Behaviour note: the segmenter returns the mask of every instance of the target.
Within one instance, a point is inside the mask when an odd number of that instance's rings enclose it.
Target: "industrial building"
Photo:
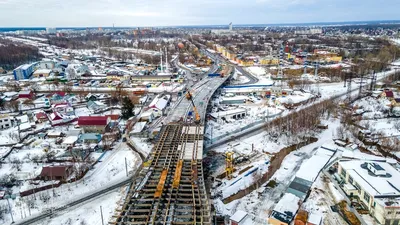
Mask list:
[[[25,64],[18,67],[13,71],[14,79],[17,80],[29,79],[32,75],[34,71],[34,66],[35,68],[36,63],[32,63],[34,64]]]
[[[222,120],[236,119],[240,119],[244,118],[247,114],[247,110],[244,108],[236,108],[238,109],[223,111],[212,113],[210,113],[211,118],[215,121],[218,122]]]
[[[55,34],[56,32],[56,28],[52,27],[47,27],[46,29],[46,33],[49,34]]]
[[[353,160],[349,161],[340,161],[338,164],[338,173],[340,177],[344,192],[349,196],[358,198],[360,203],[368,210],[373,218],[381,224],[394,225],[400,223],[400,172],[388,163],[384,162],[357,160]]]

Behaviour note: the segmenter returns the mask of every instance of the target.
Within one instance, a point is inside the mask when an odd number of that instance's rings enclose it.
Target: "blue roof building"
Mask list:
[[[34,71],[34,67],[36,64],[37,63],[34,63],[30,64],[25,64],[18,67],[13,71],[14,79],[17,80],[29,79],[33,73]]]

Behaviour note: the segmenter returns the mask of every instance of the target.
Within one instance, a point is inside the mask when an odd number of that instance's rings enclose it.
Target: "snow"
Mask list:
[[[63,142],[63,144],[67,145],[71,145],[75,143],[78,139],[78,137],[76,136],[69,136],[65,138]]]
[[[320,224],[320,223],[322,220],[322,215],[323,214],[314,212],[310,214],[309,215],[307,223],[308,222],[312,224]]]
[[[61,214],[40,224],[41,225],[62,225],[66,224],[71,225],[80,225],[84,222],[89,225],[96,224],[102,224],[101,217],[100,207],[102,207],[102,211],[105,225],[114,213],[120,199],[124,197],[124,192],[123,194],[120,190],[116,190],[108,193],[100,197],[82,205],[80,205]]]
[[[119,182],[126,179],[127,175],[125,171],[125,157],[127,161],[128,174],[131,174],[139,168],[141,161],[137,154],[134,153],[131,149],[127,147],[125,143],[118,143],[113,151],[107,151],[101,161],[94,166],[94,168],[88,171],[84,178],[76,182],[61,185],[61,186],[52,190],[41,192],[42,193],[55,192],[56,196],[54,198],[51,194],[51,199],[46,203],[39,199],[35,200],[35,204],[42,206],[37,208],[31,209],[33,215],[44,211],[52,207],[58,207],[67,204],[72,201],[80,198],[94,191]],[[28,199],[32,199],[32,194],[31,196],[19,197],[14,201],[10,201],[15,212],[19,212],[21,210],[26,210],[26,204],[19,205],[16,203],[23,199],[25,203]],[[30,163],[22,163],[22,171],[32,172],[36,164]],[[10,164],[6,163],[0,170],[1,174],[4,171],[10,171]],[[115,207],[114,205],[110,204],[110,208],[107,210],[111,212]],[[25,150],[18,152],[26,155]],[[93,154],[93,156],[98,156],[101,154]],[[109,204],[105,204],[104,207],[108,207]],[[16,220],[22,219],[19,216]],[[59,224],[57,221],[53,224]],[[98,206],[95,203],[96,209]]]
[[[253,66],[249,67],[244,68],[250,73],[253,75],[257,76],[257,77],[261,76],[266,75],[266,73],[265,68],[256,66]]]
[[[339,162],[340,166],[345,169],[348,174],[351,175],[355,182],[357,182],[366,192],[372,196],[382,195],[389,194],[400,194],[400,193],[395,187],[400,187],[400,172],[388,164],[384,162],[372,162],[377,164],[383,168],[385,172],[390,174],[392,177],[379,177],[371,175],[367,169],[361,168],[361,165],[369,161],[363,161],[353,160],[351,161],[343,161]]]
[[[247,213],[245,211],[239,210],[234,213],[236,214],[233,214],[230,218],[230,220],[232,220],[236,222],[241,222],[247,215]]]
[[[298,209],[298,203],[300,200],[300,198],[290,193],[285,193],[278,203],[277,204],[274,209],[274,211],[279,212],[285,214],[287,214],[287,212],[291,212],[293,216],[294,215]]]
[[[333,196],[336,202],[339,202],[343,200],[344,198],[336,188],[332,182],[329,182],[328,187],[329,185],[329,189]]]
[[[312,182],[314,182],[318,175],[321,170],[329,160],[331,158],[328,156],[314,154],[309,160],[302,164],[302,165],[299,170],[296,174],[296,177],[298,177],[306,180]]]

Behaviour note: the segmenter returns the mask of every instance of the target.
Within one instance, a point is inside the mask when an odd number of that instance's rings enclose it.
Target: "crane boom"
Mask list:
[[[197,109],[194,103],[193,98],[193,97],[190,91],[189,90],[186,94],[186,98],[192,103],[194,114],[195,112],[195,123],[200,123],[200,121],[201,119]]]

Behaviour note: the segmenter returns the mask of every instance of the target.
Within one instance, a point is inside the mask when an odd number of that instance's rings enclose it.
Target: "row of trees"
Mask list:
[[[4,68],[3,69],[7,70],[11,70],[24,63],[38,60],[41,56],[39,53],[38,48],[31,46],[21,44],[15,45],[12,41],[5,39],[0,38],[0,66]]]

